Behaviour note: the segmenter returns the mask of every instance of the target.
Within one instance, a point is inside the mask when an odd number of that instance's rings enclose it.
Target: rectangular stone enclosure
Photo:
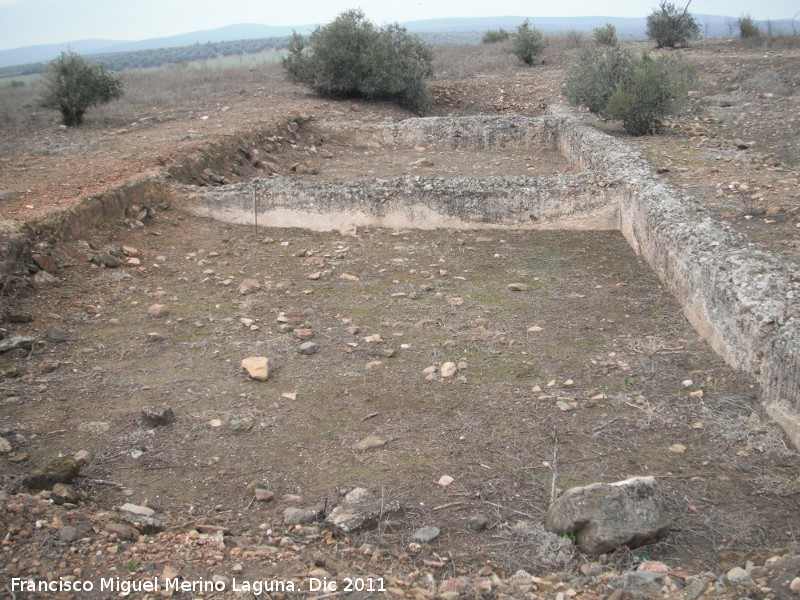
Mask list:
[[[214,188],[179,186],[186,211],[238,223],[253,223],[257,215],[259,225],[327,230],[367,226],[403,228],[620,230],[634,251],[646,260],[664,284],[680,301],[689,322],[731,366],[753,374],[761,385],[766,411],[782,426],[796,447],[800,448],[800,381],[798,374],[800,343],[797,303],[800,287],[797,274],[783,261],[756,248],[748,239],[713,219],[697,201],[664,182],[644,158],[619,141],[591,127],[572,114],[558,110],[545,118],[505,117],[419,118],[386,125],[317,128],[319,135],[345,136],[349,145],[374,150],[369,156],[403,154],[414,148],[435,147],[439,153],[458,152],[479,161],[482,153],[560,153],[567,173],[471,176],[469,160],[464,160],[463,170],[447,177],[426,175],[423,169],[396,177],[358,176],[339,182],[324,177],[260,179]],[[364,158],[365,170],[373,158]]]

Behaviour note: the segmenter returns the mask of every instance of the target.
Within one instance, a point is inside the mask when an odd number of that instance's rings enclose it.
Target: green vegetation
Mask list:
[[[603,26],[593,29],[593,37],[596,44],[604,46],[615,46],[618,44],[618,40],[615,25],[608,23]]]
[[[209,61],[225,57],[233,59],[247,55],[253,55],[272,50],[281,50],[285,48],[288,42],[287,36],[278,38],[264,38],[252,40],[244,40],[199,44],[170,48],[163,48],[130,52],[92,55],[92,59],[103,62],[110,70],[119,71],[128,69],[156,67],[168,64],[190,63],[200,61]]]
[[[739,28],[741,39],[757,39],[761,38],[762,34],[760,29],[749,14],[748,15],[744,15],[737,20],[737,24]]]
[[[591,113],[601,116],[609,100],[618,86],[624,86],[629,78],[633,56],[631,52],[618,46],[604,47],[596,46],[585,48],[581,53],[578,61],[568,74],[563,91],[564,95],[571,104],[588,108]]]
[[[679,10],[675,5],[665,0],[661,0],[658,9],[654,9],[647,19],[646,33],[648,37],[656,42],[657,48],[668,47],[673,48],[686,45],[689,40],[699,37],[700,33],[700,26],[688,10],[691,0],[687,4],[683,10]]]
[[[608,48],[591,48],[584,51],[578,63],[569,74],[564,89],[564,94],[572,104],[585,106],[593,113],[608,118],[621,121],[626,131],[632,135],[645,135],[657,133],[664,117],[680,113],[688,103],[688,91],[695,72],[681,57],[661,56],[655,59],[646,53],[639,56],[616,46]]]
[[[535,60],[542,52],[546,46],[542,33],[535,27],[531,25],[527,18],[518,28],[512,39],[511,48],[511,52],[522,62],[528,66],[532,66]]]
[[[122,96],[122,83],[119,77],[106,71],[102,65],[91,65],[74,51],[61,52],[60,57],[49,64],[42,79],[45,90],[41,98],[41,106],[48,108],[55,108],[61,112],[63,124],[67,126],[77,126],[82,124],[85,112],[91,107],[118,99]]]
[[[295,33],[288,44],[288,53],[282,60],[282,65],[290,80],[307,86],[323,97],[342,98],[354,97],[395,100],[418,113],[423,113],[432,106],[433,96],[425,80],[432,75],[432,52],[417,36],[408,34],[404,28],[394,23],[379,29],[366,19],[361,10],[348,10],[327,25],[315,29],[308,39]]]
[[[487,30],[484,34],[481,40],[483,44],[491,44],[506,41],[510,38],[510,34],[506,29],[501,28],[494,30]]]
[[[277,37],[201,44],[167,48],[162,48],[127,52],[99,53],[84,57],[86,61],[94,64],[102,63],[108,71],[120,71],[132,69],[152,68],[166,65],[187,63],[203,61],[210,62],[227,58],[231,60],[241,59],[247,55],[255,55],[269,51],[280,51],[286,48],[289,37]],[[17,78],[41,74],[44,69],[42,62],[0,68],[0,78],[11,77]]]
[[[692,80],[693,72],[688,65],[679,58],[664,56],[653,59],[646,52],[632,61],[631,66],[630,78],[626,86],[618,86],[610,98],[604,110],[605,115],[610,118],[622,121],[625,131],[632,135],[645,135],[658,133],[663,117],[682,112],[688,103],[689,82]]]
[[[586,36],[583,31],[573,30],[568,30],[562,37],[567,48],[579,48],[583,46],[586,40]]]

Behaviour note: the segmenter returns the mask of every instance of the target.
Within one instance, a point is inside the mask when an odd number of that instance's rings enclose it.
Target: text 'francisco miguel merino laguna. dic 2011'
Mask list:
[[[10,591],[14,593],[19,592],[31,592],[48,593],[71,592],[79,593],[96,591],[123,594],[156,592],[160,591],[173,592],[207,593],[231,591],[236,592],[248,592],[258,596],[266,593],[281,592],[317,592],[330,593],[338,591],[347,592],[353,591],[380,592],[386,591],[384,578],[344,578],[340,581],[326,577],[309,577],[303,582],[286,579],[236,579],[218,578],[208,579],[200,578],[193,580],[177,578],[154,578],[134,580],[112,577],[101,578],[97,581],[68,578],[62,578],[51,580],[38,580],[15,577],[11,579]]]

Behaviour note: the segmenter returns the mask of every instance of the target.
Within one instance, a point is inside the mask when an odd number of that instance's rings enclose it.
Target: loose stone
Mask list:
[[[361,440],[356,444],[356,448],[361,451],[364,451],[385,446],[389,441],[379,436],[371,435],[366,437]]]
[[[299,348],[300,354],[305,355],[314,355],[317,351],[317,347],[316,343],[308,341],[303,343]]]
[[[142,410],[141,415],[142,423],[150,427],[161,427],[169,425],[175,421],[175,416],[171,407],[165,405],[160,406],[144,407]]]
[[[248,357],[241,362],[241,370],[249,375],[250,378],[259,381],[266,381],[269,376],[269,361],[267,357]]]
[[[239,295],[249,295],[255,293],[261,289],[261,284],[254,279],[248,278],[242,281],[238,289]]]
[[[60,531],[59,536],[62,541],[68,543],[72,543],[80,538],[80,534],[77,528],[70,526],[64,526]]]
[[[440,373],[442,378],[449,378],[454,376],[457,372],[457,367],[455,363],[451,362],[446,362],[441,366]]]
[[[147,314],[152,317],[158,318],[167,317],[170,313],[169,309],[166,305],[160,304],[155,304],[148,307]]]
[[[440,534],[440,529],[436,527],[423,527],[416,531],[411,537],[411,541],[416,542],[422,544],[426,544],[432,541],[437,538]]]
[[[120,512],[125,512],[130,513],[134,515],[146,517],[152,517],[156,512],[151,508],[133,504],[131,503],[126,503],[119,508]]]

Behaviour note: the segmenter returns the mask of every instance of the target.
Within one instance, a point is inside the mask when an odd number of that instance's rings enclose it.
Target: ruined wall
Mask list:
[[[754,374],[761,385],[767,410],[800,449],[800,279],[783,261],[754,247],[747,239],[712,219],[698,202],[665,183],[642,156],[618,141],[590,127],[571,114],[560,110],[540,120],[521,117],[481,117],[412,119],[390,125],[352,127],[347,133],[368,147],[435,144],[438,148],[555,148],[584,171],[578,174],[545,177],[431,178],[402,177],[380,180],[312,183],[285,178],[263,179],[209,189],[177,184],[171,191],[183,197],[184,208],[194,213],[241,223],[252,223],[254,197],[260,225],[328,229],[365,225],[438,228],[620,229],[634,250],[650,264],[662,282],[679,299],[690,322],[731,365]],[[0,266],[7,275],[20,266],[36,239],[76,237],[105,220],[119,218],[132,203],[153,205],[166,199],[162,174],[150,174],[25,228],[0,227]]]
[[[702,205],[664,182],[644,158],[624,144],[588,126],[571,114],[557,109],[552,116],[536,119],[520,117],[482,117],[411,119],[395,124],[347,128],[349,139],[371,148],[434,144],[438,148],[556,148],[584,173],[551,177],[493,177],[478,179],[418,179],[410,177],[341,183],[310,183],[288,179],[262,180],[210,190],[189,191],[188,209],[193,212],[243,223],[253,223],[253,195],[258,203],[259,222],[266,225],[307,227],[327,229],[367,224],[395,227],[620,229],[633,249],[649,263],[665,286],[679,299],[691,324],[730,365],[753,374],[761,384],[766,407],[800,449],[800,332],[798,306],[800,283],[796,274],[781,260],[756,249],[746,238],[711,218]]]
[[[413,227],[427,229],[443,228],[604,229],[617,229],[618,218],[615,198],[618,193],[615,183],[592,174],[543,178],[522,177],[473,179],[442,179],[403,177],[384,180],[335,183],[302,181],[287,179],[261,179],[219,188],[188,191],[191,199],[185,205],[188,211],[203,216],[211,216],[236,223],[254,223],[254,201],[260,224],[278,227],[300,227],[319,230],[329,230],[355,226]]]
[[[616,140],[592,129],[571,116],[561,115],[558,119],[563,153],[585,168],[601,170],[610,178],[617,176],[626,182],[619,189],[619,227],[633,249],[649,263],[660,279],[682,304],[687,317],[694,327],[729,364],[753,374],[761,385],[767,412],[781,424],[796,446],[800,448],[800,305],[800,279],[790,266],[778,258],[759,250],[745,237],[711,218],[695,199],[683,195],[662,180],[642,156]]]
[[[439,148],[480,150],[484,149],[515,148],[525,149],[536,148],[557,149],[559,145],[558,130],[552,127],[552,120],[545,118],[532,118],[517,116],[475,116],[466,118],[460,117],[412,118],[396,123],[377,125],[359,125],[346,128],[349,140],[362,146],[425,146],[432,144]],[[341,127],[329,128],[322,125],[316,128],[318,133],[335,136],[341,133]]]

